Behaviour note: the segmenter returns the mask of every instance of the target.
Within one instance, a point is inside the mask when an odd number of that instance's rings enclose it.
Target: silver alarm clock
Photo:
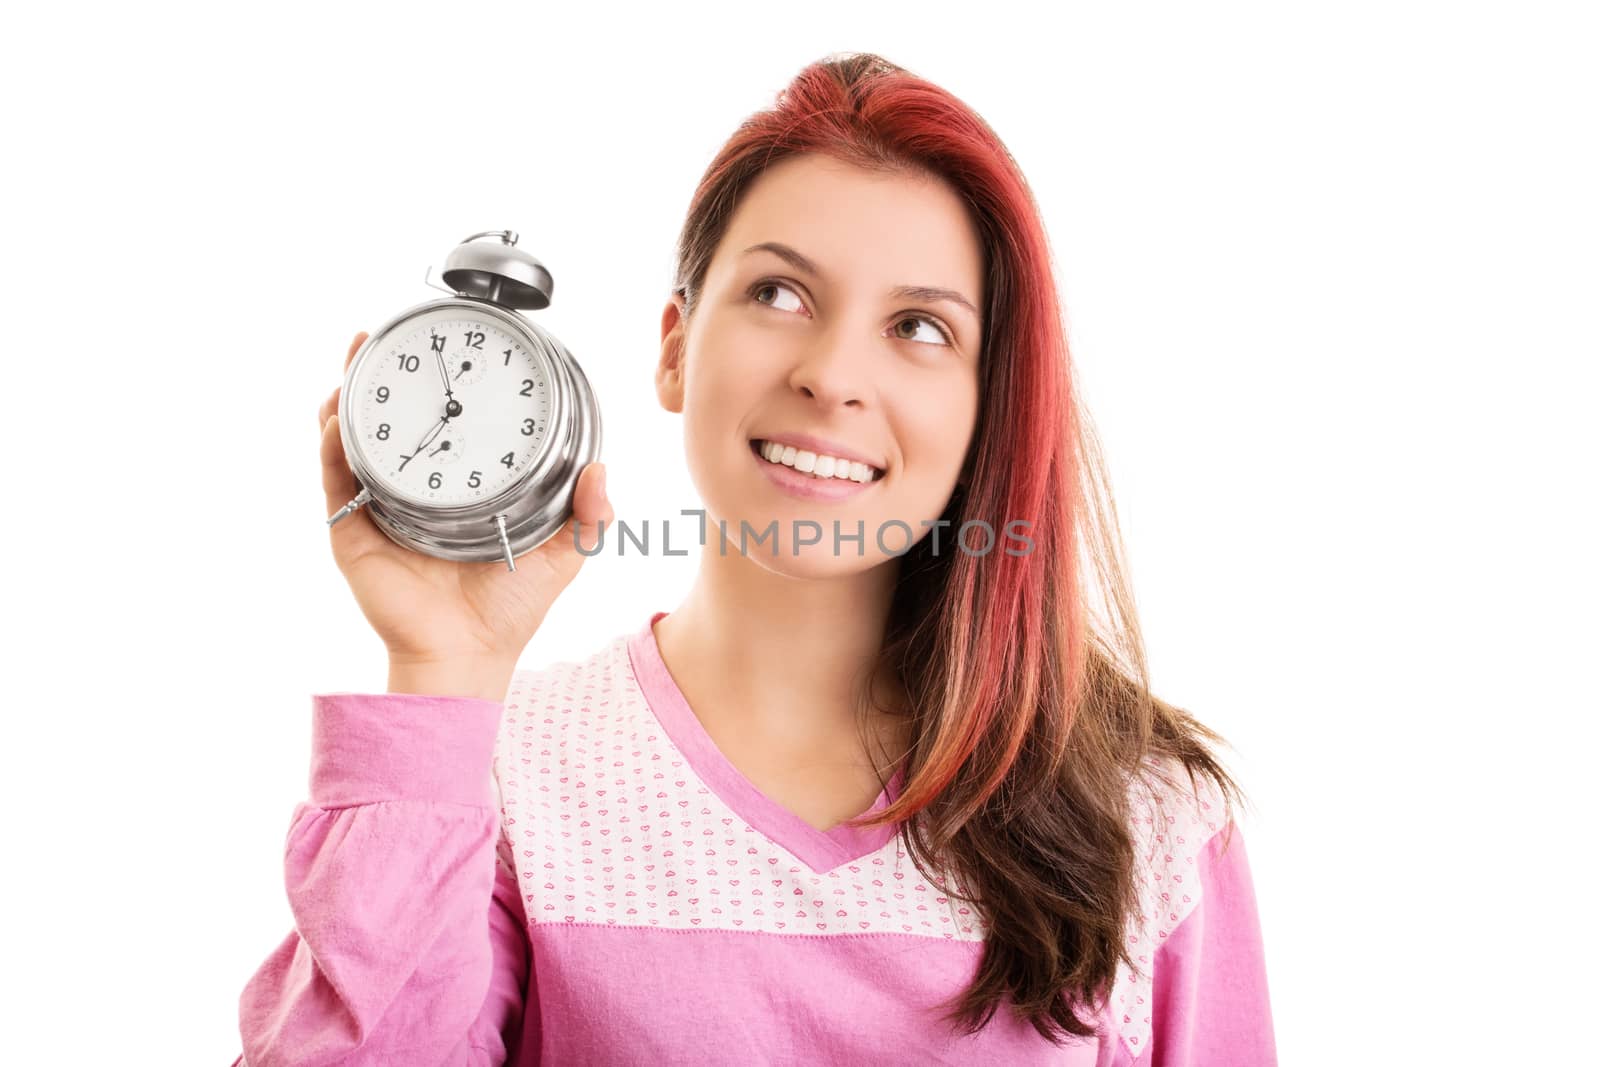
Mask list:
[[[421,303],[398,314],[369,337],[349,365],[341,392],[339,415],[345,457],[361,491],[326,522],[331,526],[364,505],[376,525],[397,544],[434,557],[459,561],[503,560],[512,571],[517,557],[538,547],[565,526],[571,513],[570,500],[581,470],[600,456],[602,429],[598,404],[578,363],[560,342],[518,312],[548,307],[554,282],[546,267],[517,246],[516,232],[488,230],[465,238],[450,254],[440,275],[453,296]]]

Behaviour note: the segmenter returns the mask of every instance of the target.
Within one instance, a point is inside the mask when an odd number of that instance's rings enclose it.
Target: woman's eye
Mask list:
[[[749,297],[760,303],[783,310],[793,311],[803,309],[804,305],[798,301],[798,295],[792,287],[780,282],[770,280],[757,283],[748,290]],[[921,342],[953,346],[953,339],[947,330],[936,320],[927,315],[908,315],[895,324],[896,336],[903,340],[918,340],[918,334],[914,331],[909,334],[899,332],[904,325],[908,323],[918,326],[926,326],[932,335],[932,339]],[[776,294],[770,302],[760,297],[767,290],[787,292],[797,298],[797,308],[784,308],[776,303]]]
[[[952,342],[945,330],[933,319],[919,315],[913,315],[899,321],[894,328],[898,331],[903,326],[907,324],[926,326],[935,339],[931,343],[948,345]],[[909,340],[915,339],[916,334],[906,335],[897,332],[897,336]]]
[[[764,304],[770,302],[760,299],[759,294],[767,290],[784,290],[795,296],[794,291],[789,286],[773,281],[758,282],[751,290],[749,294],[759,302]],[[772,302],[769,306],[779,306]],[[779,310],[795,310],[781,308]]]

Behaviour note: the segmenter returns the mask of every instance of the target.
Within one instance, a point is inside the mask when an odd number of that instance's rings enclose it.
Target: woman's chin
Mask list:
[[[746,558],[770,572],[798,580],[835,580],[861,574],[883,564],[886,560],[873,556],[839,555],[820,544],[801,547],[796,555],[783,550],[776,555],[766,552],[749,552]]]

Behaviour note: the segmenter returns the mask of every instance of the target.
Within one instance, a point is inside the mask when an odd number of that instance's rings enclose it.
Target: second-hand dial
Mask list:
[[[438,437],[450,420],[451,416],[447,414],[439,419],[431,428],[410,454],[403,455],[399,470],[403,471],[408,463],[419,455]],[[456,406],[459,413],[459,404]]]
[[[472,386],[483,380],[486,374],[491,356],[473,351],[451,353],[446,359],[447,372],[452,388],[456,390]]]

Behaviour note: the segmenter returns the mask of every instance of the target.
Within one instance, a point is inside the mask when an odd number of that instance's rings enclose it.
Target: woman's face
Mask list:
[[[678,295],[665,308],[657,393],[665,409],[683,414],[688,469],[707,510],[707,548],[718,549],[718,522],[727,524],[726,555],[740,552],[741,523],[746,524],[744,556],[770,569],[797,576],[826,577],[859,571],[892,558],[929,533],[955,488],[976,425],[984,284],[983,248],[964,201],[943,182],[868,172],[826,157],[800,154],[770,167],[750,186],[710,264],[692,320],[684,321]],[[761,443],[790,440],[785,456],[810,474],[757,453]],[[845,458],[870,464],[866,482],[837,477]],[[940,553],[954,549],[954,529],[938,530]]]

